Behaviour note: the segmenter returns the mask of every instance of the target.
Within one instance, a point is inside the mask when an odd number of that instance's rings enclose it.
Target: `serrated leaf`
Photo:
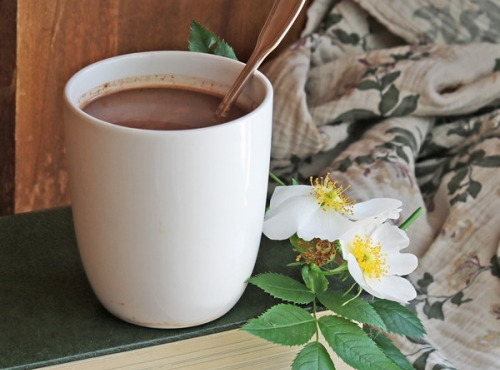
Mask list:
[[[353,295],[348,294],[343,297],[341,293],[330,290],[318,296],[319,301],[328,309],[346,318],[363,324],[367,324],[384,330],[386,329],[385,325],[383,321],[372,306],[363,299],[358,297],[353,299]],[[348,303],[344,305],[345,302],[349,302]]]
[[[316,326],[315,321],[309,312],[299,307],[289,304],[279,304],[274,306],[257,318],[251,320],[241,328],[242,330],[271,342],[287,346],[302,345],[308,342],[316,331]]]
[[[413,366],[410,363],[407,359],[401,352],[398,347],[395,346],[389,338],[388,338],[382,333],[376,330],[365,330],[383,352],[403,370],[414,370]]]
[[[323,316],[318,321],[320,329],[327,342],[330,346],[345,363],[355,368],[361,369],[382,370],[394,370],[399,369],[397,365],[387,357],[371,338],[356,324],[344,318],[336,316]]]
[[[425,330],[419,318],[411,311],[407,308],[396,302],[390,301],[388,300],[376,299],[370,303],[385,323],[386,327],[386,331],[401,335],[412,337],[421,337],[425,334]]]
[[[297,355],[292,364],[292,370],[334,370],[335,368],[334,364],[329,355],[326,349],[321,343],[315,341],[307,344]]]
[[[300,304],[306,304],[312,302],[314,298],[314,293],[303,284],[287,276],[275,273],[265,273],[253,277],[249,279],[249,283],[254,284],[269,294],[276,298]]]
[[[222,56],[237,60],[236,56],[233,49],[226,42],[209,30],[207,29],[197,22],[193,20],[191,23],[191,29],[189,41],[189,50],[199,52],[213,54]]]

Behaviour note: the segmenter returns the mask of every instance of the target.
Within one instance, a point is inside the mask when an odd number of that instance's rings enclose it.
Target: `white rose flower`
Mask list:
[[[325,240],[334,241],[351,228],[355,226],[355,221],[367,218],[381,223],[388,219],[397,219],[401,210],[402,202],[398,200],[389,198],[376,198],[357,204],[344,194],[345,189],[335,181],[330,180],[329,175],[325,177],[317,179],[313,182],[311,177],[311,186],[305,185],[277,186],[271,198],[269,211],[265,215],[263,231],[266,236],[273,240],[284,240],[297,233],[298,237],[307,240],[317,238]]]
[[[360,222],[357,227],[351,229],[339,238],[344,260],[346,260],[349,272],[356,282],[366,291],[373,296],[383,299],[406,303],[416,297],[416,290],[409,281],[402,276],[410,273],[415,270],[419,262],[415,255],[408,253],[400,253],[400,250],[406,248],[409,244],[409,239],[405,232],[396,226],[389,223],[378,224],[374,222]]]

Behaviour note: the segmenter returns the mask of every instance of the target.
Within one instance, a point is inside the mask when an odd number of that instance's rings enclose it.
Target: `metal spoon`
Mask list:
[[[220,118],[225,116],[238,96],[244,84],[260,65],[265,58],[276,48],[286,34],[298,15],[306,0],[276,0],[257,40],[256,45],[248,61],[232,86],[221,102],[216,111],[216,116]]]

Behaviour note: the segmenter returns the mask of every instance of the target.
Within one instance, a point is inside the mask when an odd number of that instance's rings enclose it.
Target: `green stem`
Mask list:
[[[282,181],[274,174],[271,172],[269,172],[269,176],[280,185],[282,186],[286,186],[286,184]]]
[[[413,214],[409,216],[407,220],[402,223],[399,227],[402,230],[406,230],[422,213],[422,209],[420,206]]]
[[[342,304],[342,306],[344,306],[351,302],[353,300],[359,297],[362,291],[362,289],[360,285],[358,288],[358,293],[353,297]]]
[[[316,342],[319,342],[319,329],[317,316],[316,307],[316,297],[314,297],[313,302],[313,316],[315,321],[316,329]]]
[[[322,271],[321,273],[326,276],[338,274],[340,274],[348,270],[348,268],[347,263],[343,263],[343,264],[332,270]]]
[[[350,293],[350,292],[357,284],[358,283],[353,283],[355,284],[352,284],[350,288],[345,292],[344,292],[343,296],[344,296]]]

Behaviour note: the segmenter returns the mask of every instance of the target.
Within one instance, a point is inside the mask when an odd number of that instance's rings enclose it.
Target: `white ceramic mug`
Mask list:
[[[85,271],[96,296],[109,311],[121,319],[138,325],[159,328],[176,328],[192,326],[212,321],[229,311],[241,297],[254,266],[261,236],[267,189],[271,140],[272,110],[272,86],[262,73],[257,72],[237,100],[244,106],[254,106],[253,110],[239,119],[211,127],[190,130],[162,131],[127,128],[102,121],[82,112],[81,106],[97,95],[133,86],[140,86],[177,84],[200,88],[224,95],[242,68],[242,63],[214,55],[179,51],[159,51],[123,55],[98,62],[79,71],[68,81],[64,93],[64,115],[68,166],[74,223],[79,250]]]

